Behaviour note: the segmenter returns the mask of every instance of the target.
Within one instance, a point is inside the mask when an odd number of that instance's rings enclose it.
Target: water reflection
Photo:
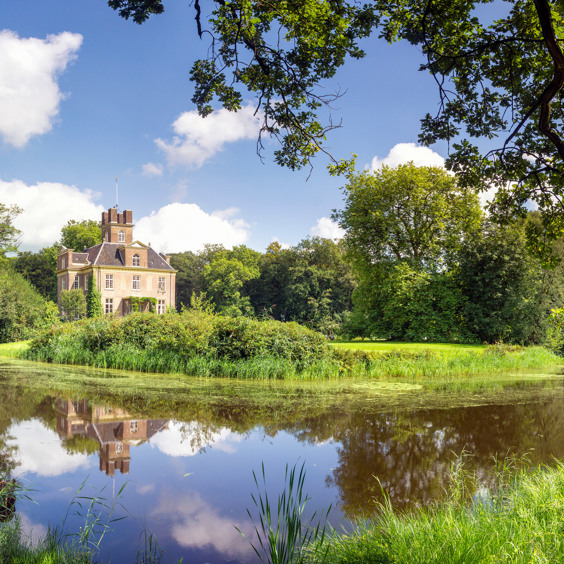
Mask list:
[[[129,482],[122,500],[130,515],[139,516],[143,523],[123,521],[117,536],[108,538],[107,549],[113,561],[129,561],[135,553],[140,527],[154,533],[172,561],[250,562],[253,556],[249,543],[235,530],[234,525],[250,537],[254,528],[246,513],[254,486],[251,472],[266,462],[269,491],[276,497],[281,487],[284,464],[305,460],[311,511],[334,505],[333,524],[347,518],[372,511],[384,487],[394,505],[425,504],[442,496],[448,484],[450,465],[454,457],[467,452],[467,462],[487,480],[494,456],[527,454],[533,465],[564,457],[564,392],[561,380],[540,380],[511,384],[496,390],[452,394],[416,391],[399,395],[379,396],[362,389],[325,389],[304,383],[243,385],[238,383],[160,380],[141,393],[131,385],[118,393],[119,378],[108,380],[102,372],[91,371],[95,384],[89,391],[53,393],[51,380],[46,393],[39,387],[22,387],[23,368],[7,373],[0,369],[0,467],[15,475],[28,474],[38,483],[40,509],[24,522],[44,527],[65,512],[72,493],[91,470],[99,467],[91,478],[97,488]]]
[[[56,398],[56,428],[60,437],[65,440],[67,448],[71,449],[78,443],[77,439],[84,439],[92,441],[99,445],[99,468],[109,476],[113,476],[117,470],[123,474],[128,474],[130,470],[130,448],[148,441],[155,435],[168,427],[168,420],[158,419],[151,420],[134,418],[124,410],[116,407],[92,404],[85,398],[76,400]],[[83,443],[82,448],[88,448]]]

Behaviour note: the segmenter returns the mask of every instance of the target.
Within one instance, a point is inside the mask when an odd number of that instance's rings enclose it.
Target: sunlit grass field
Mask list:
[[[4,343],[0,344],[0,356],[14,357],[18,357],[22,352],[28,349],[31,342],[30,340],[26,341],[21,341],[13,343]]]

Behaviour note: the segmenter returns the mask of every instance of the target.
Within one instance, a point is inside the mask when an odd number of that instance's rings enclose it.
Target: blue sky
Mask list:
[[[219,112],[204,120],[195,115],[188,73],[193,61],[205,55],[207,44],[196,36],[193,8],[187,0],[166,0],[165,12],[140,26],[122,19],[101,0],[22,0],[3,4],[0,38],[0,203],[17,203],[25,210],[15,223],[23,232],[20,250],[36,250],[57,240],[61,227],[70,219],[99,219],[101,211],[115,204],[115,176],[119,184],[119,208],[134,209],[135,237],[165,252],[200,249],[205,242],[217,242],[229,246],[243,243],[261,252],[273,239],[292,246],[308,235],[340,236],[329,220],[332,209],[341,206],[341,180],[328,175],[326,157],[316,158],[314,170],[290,171],[277,166],[271,157],[275,142],[267,143],[263,164],[256,155],[256,131],[251,112],[253,99],[247,95],[247,106],[238,115]],[[347,93],[335,104],[334,121],[342,120],[343,128],[332,132],[327,144],[338,159],[357,153],[360,167],[385,162],[392,164],[414,159],[421,164],[440,164],[447,151],[444,145],[422,150],[415,147],[421,116],[437,107],[436,87],[430,77],[417,71],[422,57],[412,46],[401,44],[390,46],[375,38],[365,41],[366,59],[349,62],[326,87],[329,92],[339,87]]]

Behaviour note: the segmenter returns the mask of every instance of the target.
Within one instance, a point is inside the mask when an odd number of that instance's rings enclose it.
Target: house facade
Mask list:
[[[102,214],[102,243],[89,248],[80,253],[62,246],[57,258],[57,288],[59,303],[62,290],[80,289],[87,294],[89,276],[94,276],[94,280],[102,298],[102,309],[107,314],[125,315],[138,309],[147,311],[154,300],[156,313],[163,314],[169,306],[175,308],[175,282],[176,272],[170,264],[170,257],[157,252],[147,245],[133,239],[133,219],[131,209],[120,212],[115,206]]]

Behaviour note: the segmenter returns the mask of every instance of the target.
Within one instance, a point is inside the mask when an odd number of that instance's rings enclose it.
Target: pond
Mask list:
[[[254,525],[246,509],[254,510],[250,494],[256,492],[252,471],[260,475],[263,463],[270,496],[275,499],[283,486],[285,465],[305,464],[309,512],[333,506],[328,517],[333,526],[347,525],[348,519],[372,513],[384,490],[398,509],[439,499],[444,493],[453,460],[464,452],[466,464],[487,478],[495,457],[526,456],[530,464],[549,463],[564,456],[564,381],[557,368],[550,374],[518,374],[421,385],[398,382],[251,382],[135,374],[130,372],[49,365],[5,359],[0,361],[0,466],[31,488],[31,501],[18,501],[17,508],[24,529],[37,538],[46,532],[48,524],[61,526],[66,515],[65,530],[76,533],[82,525],[89,500],[77,500],[77,495],[117,504],[112,517],[127,517],[114,522],[102,542],[102,561],[134,562],[148,535],[153,534],[170,562],[251,562],[257,561],[251,547]]]

